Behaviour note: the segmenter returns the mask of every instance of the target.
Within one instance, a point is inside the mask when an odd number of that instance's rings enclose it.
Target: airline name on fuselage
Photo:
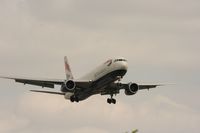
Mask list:
[[[102,76],[102,75],[106,73],[104,72],[107,72],[107,67],[103,68],[105,69],[101,69],[101,71],[99,71],[94,74],[95,78]],[[112,59],[110,59],[104,63],[105,65],[109,67],[109,65],[110,67],[112,63]]]

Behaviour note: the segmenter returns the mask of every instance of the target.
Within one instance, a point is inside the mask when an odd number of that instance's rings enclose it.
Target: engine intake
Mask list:
[[[128,95],[132,95],[136,94],[139,89],[139,86],[135,83],[129,83],[127,88],[125,90],[125,94]]]
[[[61,87],[61,91],[64,92],[73,92],[76,87],[76,85],[74,81],[73,80],[69,80],[64,83],[63,84]]]

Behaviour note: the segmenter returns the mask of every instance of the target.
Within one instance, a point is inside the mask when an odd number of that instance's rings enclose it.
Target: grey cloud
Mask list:
[[[39,1],[30,1],[30,0],[27,2],[31,8],[32,12],[40,16],[42,12],[46,15],[50,14],[54,17],[57,17],[53,15],[55,15],[59,16],[59,14],[68,16],[68,12],[72,13],[76,16],[77,15],[82,15],[86,17],[92,15],[93,17],[98,16],[106,16],[108,15],[112,17],[115,17],[115,15],[126,15],[124,14],[132,15],[143,12],[148,14],[151,13],[154,15],[158,14],[162,15],[163,12],[165,12],[164,16],[166,14],[173,15],[181,15],[190,16],[195,15],[199,16],[198,12],[199,8],[199,1],[194,0],[192,1],[183,0],[185,1],[176,0],[174,1],[172,0],[168,1],[160,0],[162,1],[157,0],[149,1],[144,0],[140,1],[134,1],[128,0],[121,2],[123,1],[113,1],[115,0],[108,1],[88,0],[84,1],[78,0],[80,1],[71,1],[73,0],[65,1],[61,0],[57,1],[56,2],[52,0],[50,1],[45,0]],[[51,14],[52,12],[57,14]]]
[[[37,19],[45,21],[45,20],[54,22],[55,21],[64,22],[72,26],[82,28],[95,29],[99,30],[102,29],[104,30],[112,28],[112,30],[120,27],[121,26],[126,27],[127,24],[129,24],[129,29],[131,25],[141,25],[141,22],[145,26],[145,22],[149,24],[151,23],[155,24],[154,28],[161,24],[162,28],[165,24],[170,25],[165,22],[170,22],[170,20],[179,20],[179,24],[189,19],[193,19],[195,20],[200,17],[198,13],[199,11],[199,1],[181,1],[181,5],[179,0],[173,1],[160,1],[156,0],[152,1],[129,1],[131,0],[123,1],[94,1],[90,0],[84,1],[61,1],[63,0],[57,1],[49,1],[44,0],[40,1],[28,1],[27,4],[29,7],[30,14],[36,17]],[[153,17],[156,20],[151,21]],[[137,26],[132,27],[137,29]],[[144,18],[144,21],[140,20]],[[178,28],[175,25],[174,28]],[[145,28],[149,28],[148,26]],[[165,23],[161,22],[164,21]]]
[[[15,112],[6,110],[4,110],[4,109],[0,111],[0,126],[1,124],[0,128],[0,132],[9,133],[20,130],[24,129],[22,128],[26,126],[30,123],[29,122],[27,119],[17,115]]]
[[[63,98],[55,96],[37,95],[30,95],[26,96],[27,89],[39,89],[36,87],[19,85],[11,81],[1,80],[1,99],[0,106],[6,110],[0,116],[14,116],[6,121],[5,118],[0,120],[0,123],[13,123],[11,129],[5,131],[10,132],[16,129],[20,129],[24,127],[25,132],[41,131],[46,132],[50,126],[52,131],[63,132],[69,127],[68,131],[75,132],[80,130],[106,132],[115,132],[128,130],[137,127],[146,132],[162,132],[165,130],[169,132],[183,132],[200,131],[196,123],[199,123],[199,109],[198,100],[199,88],[199,51],[200,47],[199,42],[200,25],[199,12],[199,1],[195,0],[190,1],[186,0],[164,1],[160,0],[146,1],[100,1],[92,0],[80,1],[48,0],[18,0],[14,1],[0,0],[0,7],[0,75],[13,75],[30,77],[59,78],[64,78],[63,56],[68,55],[75,77],[79,77],[92,69],[100,63],[109,58],[123,56],[129,60],[129,71],[124,80],[125,82],[136,81],[158,83],[176,83],[179,85],[171,86],[167,86],[153,90],[149,93],[141,92],[137,95],[126,99],[123,93],[119,97],[119,103],[116,107],[105,105],[105,98],[94,97],[78,105],[73,105],[69,102],[65,102]],[[75,116],[75,114],[79,114],[71,124],[66,123],[67,119],[74,119],[68,116]],[[88,111],[85,116],[82,116],[80,110]],[[169,98],[158,97],[156,100],[154,97],[159,94]],[[120,124],[124,126],[120,130],[115,126]],[[118,121],[125,118],[128,124]],[[137,120],[132,128],[133,119]],[[31,127],[31,131],[26,130],[27,127]],[[17,114],[13,113],[12,110],[17,110]],[[184,106],[177,104],[178,103],[184,103]],[[76,121],[81,121],[77,126]],[[157,122],[150,125],[151,121]],[[188,128],[187,123],[192,123]],[[177,128],[172,130],[175,124]],[[174,121],[171,124],[167,121]],[[47,126],[42,127],[46,122]],[[123,114],[133,114],[125,116]],[[86,117],[90,117],[88,121]],[[106,127],[110,125],[113,127]],[[99,106],[102,110],[98,109]]]
[[[19,117],[18,120],[22,119],[22,115],[25,122],[26,123],[21,125],[21,128],[18,128],[17,132],[25,132],[27,131],[31,133],[37,131],[46,131],[73,132],[71,133],[77,132],[81,130],[90,132],[94,131],[99,132],[122,132],[134,128],[139,128],[141,132],[183,132],[185,133],[192,130],[197,133],[199,129],[198,123],[200,122],[200,116],[199,112],[183,104],[179,104],[166,97],[158,95],[154,98],[150,100],[145,100],[132,104],[128,104],[122,101],[118,103],[118,106],[110,106],[105,103],[105,99],[101,97],[92,98],[86,102],[83,102],[78,105],[72,104],[68,102],[63,102],[63,98],[56,96],[29,94],[23,96],[18,102],[18,108],[16,112],[16,116]],[[116,128],[116,125],[120,125],[120,127]],[[1,123],[5,124],[6,120]],[[190,125],[187,123],[194,123]],[[15,123],[13,126],[17,126]]]

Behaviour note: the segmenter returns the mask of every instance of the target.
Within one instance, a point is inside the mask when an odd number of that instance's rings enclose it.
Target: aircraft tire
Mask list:
[[[71,102],[74,102],[75,100],[73,96],[71,96],[70,99]]]
[[[116,104],[116,100],[114,99],[113,99],[110,101],[114,104]]]
[[[71,102],[79,102],[79,99],[77,97],[73,96],[71,96],[70,99]]]
[[[110,98],[108,98],[107,101],[107,103],[111,104],[112,102]]]
[[[77,97],[76,98],[75,96],[75,100],[78,104],[79,100]]]

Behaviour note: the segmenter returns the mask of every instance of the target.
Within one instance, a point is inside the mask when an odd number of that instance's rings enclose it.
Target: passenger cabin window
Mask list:
[[[115,59],[114,62],[125,61],[126,62],[128,60],[122,59]]]

